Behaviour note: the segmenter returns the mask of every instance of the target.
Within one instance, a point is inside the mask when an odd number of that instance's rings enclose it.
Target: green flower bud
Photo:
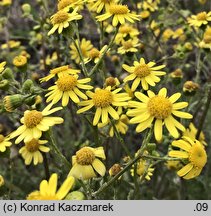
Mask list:
[[[26,14],[30,14],[31,10],[31,8],[30,4],[26,4],[28,3],[24,4],[21,6],[21,7],[25,15]]]
[[[7,80],[4,80],[0,81],[0,89],[4,90],[8,90],[9,86],[9,81]]]
[[[147,150],[150,152],[154,151],[156,148],[156,144],[154,143],[148,143],[147,146]]]
[[[35,105],[36,100],[36,96],[34,96],[36,95],[32,96],[24,100],[24,101],[27,105],[32,106],[34,103]]]
[[[13,95],[5,96],[3,100],[5,110],[9,112],[15,111],[14,110],[22,105],[24,98],[24,96],[19,94],[17,94]]]
[[[84,194],[82,192],[78,191],[74,191],[70,193],[65,197],[65,200],[84,200],[85,198]]]
[[[23,92],[27,93],[30,92],[31,88],[33,85],[33,81],[29,79],[27,79],[23,84],[22,88]]]
[[[10,68],[6,68],[3,73],[3,75],[2,73],[3,78],[8,79],[13,79],[14,78],[12,70]]]

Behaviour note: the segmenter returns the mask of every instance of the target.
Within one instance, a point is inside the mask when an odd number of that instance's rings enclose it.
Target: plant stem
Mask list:
[[[64,156],[59,149],[56,144],[51,130],[49,130],[48,133],[49,139],[50,137],[50,143],[52,147],[56,154],[60,157],[60,158],[62,162],[63,160],[64,166],[65,164],[68,169],[70,168],[70,164]]]
[[[48,160],[46,154],[46,153],[41,154],[43,155],[43,162],[45,171],[46,179],[49,179],[50,177],[49,167]]]
[[[202,115],[199,123],[198,130],[196,135],[196,139],[199,139],[199,137],[203,127],[205,119],[206,119],[206,116],[208,112],[211,100],[211,89],[210,87],[208,94],[207,100],[204,111]]]
[[[100,59],[99,60],[93,68],[89,74],[89,76],[90,76],[95,73],[95,72],[98,68],[102,61],[104,57],[107,52],[111,47],[112,46],[116,36],[118,32],[118,29],[120,28],[116,28],[114,35],[109,44],[102,54]]]
[[[147,145],[149,142],[151,138],[152,133],[150,132],[152,131],[151,128],[148,134],[143,141],[142,145],[139,152],[136,157],[129,162],[121,171],[107,182],[104,183],[101,188],[99,188],[96,192],[92,193],[92,196],[96,197],[99,194],[104,191],[111,185],[124,173],[129,169],[130,169],[132,165],[136,163],[140,158],[142,158],[143,155]]]
[[[161,157],[149,155],[143,155],[143,158],[156,160],[165,161],[176,161],[181,160],[183,159],[175,158],[165,157]]]

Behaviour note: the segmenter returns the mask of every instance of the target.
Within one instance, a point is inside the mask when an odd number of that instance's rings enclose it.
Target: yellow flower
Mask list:
[[[140,46],[139,39],[137,38],[132,38],[134,39],[130,39],[126,41],[122,41],[122,46],[118,48],[118,51],[116,51],[120,54],[124,54],[128,52],[134,52],[132,53],[138,52],[137,46],[138,47]]]
[[[192,16],[188,18],[188,23],[191,25],[189,26],[200,27],[202,25],[207,25],[210,20],[211,22],[211,10],[210,12],[206,13],[208,12],[201,12],[196,15],[192,15]]]
[[[103,46],[101,50],[99,50],[96,48],[95,47],[90,50],[88,54],[88,58],[86,62],[93,60],[94,60],[95,65],[96,64],[102,56],[102,55],[106,49],[107,47],[107,45],[106,45],[104,46]]]
[[[90,51],[93,47],[93,46],[90,40],[86,40],[84,37],[80,43],[77,39],[76,42],[77,46],[80,47],[82,54],[82,56],[84,60],[84,62],[87,62],[89,57],[89,53]],[[71,43],[70,47],[71,51],[70,50],[71,59],[73,59],[78,65],[81,61],[81,60],[78,52],[76,47],[75,47],[74,43]]]
[[[0,72],[1,74],[4,70],[5,64],[6,66],[6,61],[2,62],[0,64]]]
[[[134,101],[129,101],[129,107],[133,107],[134,109],[129,110],[126,115],[133,117],[129,122],[133,124],[139,123],[136,129],[137,132],[141,132],[147,128],[150,127],[155,119],[154,128],[154,133],[156,141],[161,141],[163,132],[163,122],[169,132],[174,138],[178,138],[180,134],[177,129],[182,130],[180,131],[185,131],[185,127],[177,120],[173,116],[187,119],[191,119],[192,115],[186,112],[179,111],[177,110],[182,109],[188,106],[188,102],[180,102],[174,103],[181,97],[181,93],[174,93],[171,97],[167,97],[167,88],[162,88],[156,96],[151,90],[147,90],[148,97],[140,92],[135,92],[136,98],[142,102]]]
[[[197,139],[193,140],[189,137],[182,137],[182,139],[178,140],[172,142],[172,146],[179,148],[181,149],[179,150],[172,150],[169,152],[169,156],[172,157],[183,159],[185,159],[185,166],[177,172],[177,174],[185,179],[189,179],[194,178],[200,175],[201,172],[207,161],[207,155],[203,145]]]
[[[93,88],[92,86],[88,85],[85,84],[89,82],[90,82],[91,79],[90,78],[86,78],[82,79],[79,80],[77,75],[66,75],[59,77],[59,78],[55,84],[56,85],[49,87],[51,88],[47,89],[51,91],[44,96],[48,97],[46,101],[47,103],[51,101],[52,101],[53,104],[56,104],[61,98],[62,100],[62,106],[67,106],[67,105],[69,102],[69,97],[73,102],[77,103],[80,101],[79,98],[79,97],[85,100],[88,99],[86,95],[80,91],[80,89],[84,89],[89,90]]]
[[[114,164],[109,170],[109,175],[111,176],[115,176],[116,175],[123,169],[120,164]]]
[[[1,0],[0,3],[1,6],[7,6],[12,4],[12,0]]]
[[[145,10],[140,13],[140,17],[143,19],[147,19],[150,15],[150,12],[147,10]]]
[[[2,187],[5,183],[4,178],[1,174],[0,176],[0,187]]]
[[[100,13],[104,8],[107,12],[109,10],[109,6],[112,4],[116,3],[120,0],[88,0],[88,2],[92,3],[92,5],[90,9],[93,11],[97,11],[95,12]]]
[[[160,2],[160,0],[145,0],[141,3],[139,3],[139,7],[140,7],[145,10],[151,10],[149,11],[153,12],[157,10],[158,10],[158,5]]]
[[[22,125],[15,131],[10,134],[11,139],[18,136],[18,137],[15,142],[15,144],[17,144],[24,140],[24,142],[28,142],[32,140],[34,137],[34,139],[38,139],[42,136],[42,132],[44,131],[48,131],[50,127],[56,124],[62,124],[64,120],[60,117],[51,117],[47,116],[57,111],[62,109],[62,107],[58,107],[51,109],[52,105],[53,104],[49,104],[42,112],[35,110],[28,110],[24,112],[24,117],[22,117],[20,121],[23,125]]]
[[[183,136],[185,136],[189,137],[194,140],[195,138],[196,140],[196,135],[198,130],[197,129],[194,125],[193,123],[190,123],[189,127],[183,132]],[[205,140],[205,136],[203,132],[201,132],[199,138],[198,137],[199,142],[200,142],[204,145],[206,146],[207,144]]]
[[[43,145],[45,144],[49,141],[45,140],[41,140],[33,139],[30,141],[25,143],[25,144],[19,151],[20,155],[21,154],[25,161],[25,164],[28,165],[33,161],[34,165],[36,165],[43,162],[43,157],[41,152],[45,152],[45,153],[50,151],[50,148],[49,148]]]
[[[26,65],[27,63],[27,57],[22,55],[18,55],[20,56],[16,56],[13,60],[13,65],[15,65],[17,67],[22,67]]]
[[[195,93],[199,88],[199,84],[192,81],[186,81],[183,86],[183,92],[188,93],[190,93],[195,94]]]
[[[82,16],[77,13],[78,7],[76,7],[71,14],[70,12],[69,14],[68,10],[62,9],[64,10],[59,10],[58,12],[51,16],[51,22],[53,25],[52,29],[48,32],[48,36],[49,35],[53,34],[58,28],[58,33],[61,34],[64,28],[65,28],[69,27],[69,23],[74,20],[77,20],[82,19]]]
[[[120,86],[120,82],[119,82],[118,78],[114,77],[110,77],[106,78],[104,85],[105,87],[110,86],[111,86],[112,91],[114,89],[115,89]]]
[[[209,49],[211,50],[211,28],[209,25],[205,31],[203,36],[203,40],[199,43],[199,46],[200,48]]]
[[[173,36],[174,32],[172,29],[168,28],[163,32],[162,37],[163,41],[166,42],[167,41]]]
[[[166,74],[165,72],[161,71],[160,70],[165,67],[165,65],[155,66],[156,63],[154,62],[150,62],[146,64],[146,63],[143,57],[142,59],[141,57],[140,62],[136,61],[132,64],[135,66],[131,66],[131,67],[125,64],[124,63],[122,67],[131,74],[124,78],[123,82],[127,82],[131,80],[134,80],[131,88],[132,91],[135,91],[141,82],[141,84],[144,90],[148,90],[149,86],[155,86],[156,83],[160,81],[160,78],[157,76],[162,76]]]
[[[9,140],[11,139],[8,137],[4,137],[4,136],[0,134],[0,152],[5,152],[6,151],[6,147],[8,147],[12,145],[12,144]]]
[[[40,82],[46,82],[51,79],[57,75],[59,77],[61,77],[65,75],[74,75],[81,72],[80,71],[80,70],[73,69],[68,66],[70,65],[66,65],[64,66],[58,67],[51,70],[50,69],[50,73],[49,75],[44,77],[40,79]]]
[[[137,37],[139,35],[139,31],[131,25],[127,24],[122,25],[120,26],[117,34],[115,38],[115,42],[116,44],[120,44],[121,42],[125,41],[125,38],[129,36],[131,38]]]
[[[19,47],[21,43],[19,41],[9,40],[8,43],[3,44],[1,45],[1,49],[8,49],[15,48]]]
[[[103,160],[106,158],[105,155],[103,148],[103,147],[94,148],[88,147],[84,147],[79,150],[75,153],[77,154],[72,157],[72,164],[73,166],[70,171],[68,176],[74,176],[75,178],[84,180],[96,177],[96,175],[95,171],[102,176],[104,176],[106,171],[105,165],[97,158],[102,158]]]
[[[199,0],[197,1],[201,4],[204,4],[208,1],[206,0]]]
[[[57,5],[58,10],[68,9],[77,7],[79,8],[83,8],[83,4],[85,0],[59,0],[58,4]]]
[[[109,122],[110,118],[109,119],[109,114],[113,119],[117,120],[119,119],[119,115],[117,111],[114,108],[118,107],[127,106],[129,102],[127,102],[130,98],[127,93],[119,93],[122,89],[123,88],[118,88],[115,90],[111,91],[111,86],[109,86],[104,89],[97,88],[96,87],[95,92],[87,91],[86,93],[90,99],[78,103],[79,106],[84,106],[84,107],[78,110],[77,113],[82,113],[92,108],[93,106],[96,110],[95,115],[93,121],[93,125],[97,125],[101,117],[102,123],[104,123]]]
[[[66,178],[66,179],[61,186],[57,192],[57,184],[58,176],[55,172],[54,174],[52,174],[49,180],[50,181],[44,180],[40,183],[40,188],[39,192],[38,190],[31,193],[27,196],[27,200],[61,200],[65,198],[65,197],[71,189],[72,188],[75,181],[74,177],[70,176]]]
[[[177,37],[180,41],[184,41],[186,37],[184,33],[184,30],[181,28],[176,29],[173,33],[172,37],[173,39],[177,39]]]
[[[132,23],[134,23],[134,20],[140,20],[140,16],[133,13],[130,13],[130,10],[129,10],[127,5],[115,4],[111,4],[108,9],[105,13],[105,14],[97,16],[97,20],[101,22],[108,19],[108,18],[113,17],[112,22],[112,24],[114,27],[118,25],[118,23],[123,24],[125,24],[126,20]]]

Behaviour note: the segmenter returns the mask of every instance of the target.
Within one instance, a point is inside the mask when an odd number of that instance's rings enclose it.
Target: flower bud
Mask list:
[[[199,84],[195,83],[192,81],[186,81],[183,86],[183,91],[185,95],[189,95],[190,96],[194,95],[199,88]]]
[[[33,86],[33,81],[29,79],[27,79],[23,84],[22,88],[23,92],[27,93],[30,92],[31,87]]]
[[[171,73],[170,72],[170,76],[174,84],[176,85],[180,83],[183,77],[183,73],[181,69],[177,68],[179,69],[177,69]]]
[[[9,86],[9,81],[7,80],[4,80],[0,81],[0,89],[4,90],[8,90]]]
[[[110,176],[114,176],[118,174],[122,169],[123,168],[119,165],[121,164],[114,164],[109,170],[109,174]]]
[[[3,73],[3,75],[2,73],[3,78],[8,79],[13,79],[14,78],[12,70],[10,68],[6,68]]]
[[[65,200],[84,200],[85,198],[84,194],[82,192],[78,191],[74,191],[70,193],[65,197]]]
[[[112,88],[112,89],[119,86],[120,84],[119,80],[117,78],[113,77],[110,77],[106,78],[105,82],[105,86],[111,86]]]
[[[21,6],[21,7],[25,15],[26,13],[26,15],[29,14],[30,14],[31,10],[31,5],[26,3]]]
[[[24,99],[23,95],[17,94],[13,95],[5,96],[3,100],[4,106],[4,107],[6,110],[6,111],[10,112],[14,111],[14,110],[22,105]]]
[[[156,144],[154,143],[148,143],[147,146],[147,151],[150,152],[154,151],[156,148]]]
[[[18,56],[16,56],[13,60],[13,65],[19,68],[23,68],[27,63],[27,59],[26,56],[20,55]]]

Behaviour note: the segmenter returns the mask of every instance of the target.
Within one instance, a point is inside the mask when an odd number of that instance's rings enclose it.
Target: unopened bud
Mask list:
[[[10,112],[14,111],[14,110],[22,105],[24,99],[23,95],[17,94],[13,95],[5,96],[3,100],[4,106],[6,110],[6,111]]]
[[[84,194],[82,192],[78,191],[74,191],[70,193],[65,197],[65,200],[84,200],[85,198]]]
[[[114,176],[118,174],[122,169],[123,168],[119,165],[121,164],[114,164],[109,170],[109,174],[110,176]]]

